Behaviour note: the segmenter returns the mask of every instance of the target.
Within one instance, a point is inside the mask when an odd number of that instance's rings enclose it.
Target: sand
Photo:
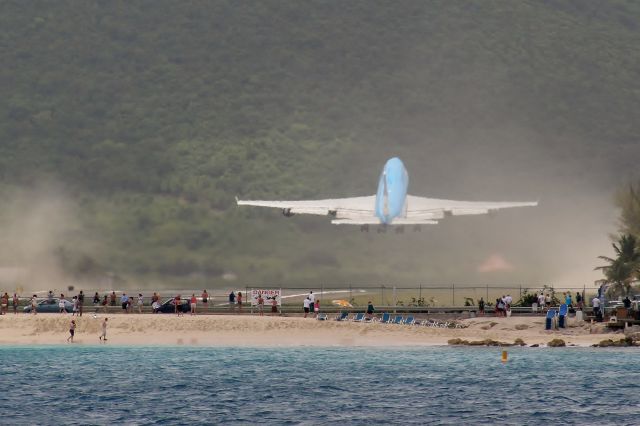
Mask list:
[[[183,345],[206,346],[384,346],[420,346],[447,345],[448,340],[455,338],[470,340],[491,339],[510,343],[519,338],[529,345],[534,344],[544,345],[554,338],[562,338],[568,345],[587,346],[608,338],[619,339],[621,334],[605,333],[601,325],[575,324],[569,318],[569,328],[559,331],[544,331],[544,317],[517,317],[504,318],[484,317],[458,321],[469,326],[463,329],[449,329],[418,326],[328,321],[319,321],[310,318],[239,315],[227,315],[177,316],[166,314],[118,314],[108,315],[108,345]],[[0,345],[22,345],[65,344],[68,334],[69,322],[74,318],[77,323],[75,345],[92,345],[100,343],[98,339],[105,314],[86,314],[80,318],[58,314],[19,315],[9,314],[0,317]]]

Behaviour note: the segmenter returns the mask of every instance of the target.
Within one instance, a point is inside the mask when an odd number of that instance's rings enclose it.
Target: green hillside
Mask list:
[[[109,272],[132,283],[164,281],[193,284],[224,285],[223,273],[234,274],[241,283],[349,282],[353,283],[478,281],[533,282],[561,277],[571,262],[561,256],[576,255],[588,231],[606,240],[606,229],[615,229],[604,202],[620,182],[633,175],[639,153],[640,3],[631,1],[590,2],[549,0],[525,2],[226,1],[204,2],[146,1],[0,2],[0,181],[5,200],[0,208],[0,231],[7,242],[0,251],[0,268],[51,264],[73,278],[98,280]],[[393,235],[360,234],[357,229],[335,228],[319,217],[283,219],[277,212],[236,208],[233,197],[290,199],[368,195],[374,192],[379,169],[392,154],[402,157],[411,175],[414,194],[479,199],[542,199],[547,205],[541,210],[511,212],[494,219],[458,218],[418,234]],[[474,266],[493,252],[507,253],[515,269],[479,277]],[[570,217],[579,208],[581,220]]]

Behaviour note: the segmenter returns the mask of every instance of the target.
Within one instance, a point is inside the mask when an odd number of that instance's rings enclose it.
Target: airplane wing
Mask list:
[[[407,219],[417,219],[421,218],[430,219],[438,219],[442,218],[446,215],[473,215],[486,214],[501,209],[518,207],[537,206],[539,202],[491,202],[461,201],[420,197],[407,195]]]
[[[366,220],[374,220],[379,224],[379,220],[375,215],[375,203],[376,195],[371,196],[318,200],[282,201],[242,200],[236,199],[237,205],[244,205],[277,208],[282,209],[285,215],[301,214],[330,215],[337,219]]]
[[[380,225],[380,220],[377,216],[372,218],[350,219],[336,219],[332,220],[331,224],[342,225]],[[438,224],[438,221],[429,219],[421,218],[412,219],[408,218],[401,218],[399,217],[394,219],[392,225],[433,225]]]

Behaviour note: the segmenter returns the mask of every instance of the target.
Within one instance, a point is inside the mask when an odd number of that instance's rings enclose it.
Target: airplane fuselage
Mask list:
[[[380,177],[376,197],[375,214],[380,220],[382,224],[391,224],[396,217],[403,217],[406,215],[407,199],[407,195],[409,180],[408,173],[400,158],[395,157],[387,160]]]

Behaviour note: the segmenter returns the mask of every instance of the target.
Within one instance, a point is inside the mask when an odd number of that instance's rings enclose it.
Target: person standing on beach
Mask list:
[[[258,308],[259,312],[259,316],[263,316],[264,306],[264,299],[262,295],[262,293],[259,293],[257,301]]]
[[[37,295],[34,294],[32,298],[31,299],[31,313],[34,315],[38,314],[37,313]]]
[[[313,305],[314,314],[315,318],[317,318],[319,313],[320,305],[320,300],[318,299],[316,299]]]
[[[310,291],[307,297],[310,301],[310,310],[313,311],[315,304],[315,296],[313,293],[313,291]]]
[[[123,293],[120,299],[121,306],[123,311],[125,311],[125,313],[128,313],[127,309],[128,307],[128,303],[129,297],[125,294],[127,293]]]
[[[108,297],[105,293],[102,303],[103,308],[105,313],[107,312],[108,301]]]
[[[77,297],[78,301],[78,312],[79,316],[82,316],[83,312],[84,298],[85,296],[82,289],[80,291]]]
[[[545,296],[545,304],[547,309],[551,307],[552,301],[552,300],[549,294],[547,293]]]
[[[374,315],[375,309],[372,303],[372,301],[368,301],[367,312],[367,316],[369,320],[372,320]]]
[[[76,325],[75,320],[71,320],[69,331],[70,335],[67,339],[67,342],[69,342],[73,343],[74,334],[75,334]]]
[[[583,306],[583,299],[580,293],[578,291],[576,294],[576,300],[577,308],[580,310],[582,310]]]
[[[505,310],[507,311],[511,309],[511,305],[513,300],[512,295],[511,297],[508,293],[504,299],[505,305]]]
[[[277,298],[275,297],[273,297],[272,302],[271,301],[272,306],[271,310],[272,316],[278,314],[278,307]]]
[[[142,314],[142,310],[144,302],[144,299],[142,294],[140,292],[137,299],[137,304],[139,313]]]
[[[598,322],[601,322],[602,318],[600,310],[600,300],[597,296],[592,299],[593,314]]]
[[[97,313],[99,308],[100,302],[100,297],[98,293],[99,292],[95,292],[93,299],[94,313]]]
[[[571,293],[567,293],[565,299],[565,303],[569,309],[570,308],[572,307],[572,298],[570,294]]]
[[[61,314],[65,314],[67,313],[66,308],[66,301],[63,294],[60,295],[59,306],[59,311]]]
[[[485,310],[485,302],[482,297],[481,297],[479,301],[478,302],[478,310],[479,316],[484,316]]]
[[[110,305],[112,306],[116,306],[116,296],[115,291],[112,291],[111,295],[110,296]]]
[[[242,311],[242,301],[243,297],[242,292],[239,291],[237,297],[237,299],[238,309],[241,314]]]
[[[233,312],[235,308],[235,302],[236,296],[233,290],[232,290],[228,297],[228,298],[230,309]]]
[[[8,298],[8,293],[5,292],[2,296],[0,301],[1,307],[0,314],[3,315],[7,314],[8,308],[8,302],[9,296]]]
[[[174,301],[174,306],[175,312],[179,317],[182,313],[181,297],[179,294],[175,296]]]
[[[18,297],[16,293],[15,292],[12,299],[13,311],[14,309],[14,314],[17,315],[17,310],[19,301]]]
[[[107,339],[106,334],[107,336],[107,324],[108,318],[105,317],[102,323],[102,332],[99,338],[102,341],[106,341]]]
[[[78,301],[77,296],[74,296],[72,299],[72,316],[74,316],[77,314],[78,310]]]
[[[538,296],[537,301],[538,299],[538,304],[542,312],[545,312],[545,298],[543,293],[541,292]]]
[[[310,300],[308,296],[304,299],[303,306],[304,314],[304,318],[307,318],[308,315],[310,310]]]
[[[196,315],[196,309],[197,299],[194,293],[193,293],[190,300],[190,314],[192,315]]]
[[[208,312],[208,308],[209,296],[206,289],[204,289],[202,294],[201,297],[203,305],[204,310]]]

